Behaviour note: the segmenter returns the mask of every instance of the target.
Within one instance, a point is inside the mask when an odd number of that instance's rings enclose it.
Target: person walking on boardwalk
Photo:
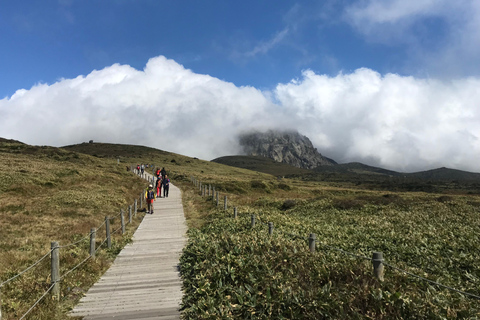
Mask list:
[[[164,192],[164,197],[168,197],[169,189],[169,184],[170,180],[167,175],[164,175],[163,178],[163,184],[162,182],[164,190],[163,194]]]
[[[153,214],[153,202],[155,201],[156,197],[156,196],[151,183],[146,191],[145,196],[147,203],[147,213]]]
[[[162,181],[162,177],[160,174],[156,182],[156,187],[157,197],[160,197],[161,199],[161,195]]]
[[[163,166],[160,172],[160,174],[163,176],[161,177],[165,177],[167,175],[166,171],[164,167]]]
[[[145,168],[144,164],[143,163],[141,166],[141,172],[143,176]]]

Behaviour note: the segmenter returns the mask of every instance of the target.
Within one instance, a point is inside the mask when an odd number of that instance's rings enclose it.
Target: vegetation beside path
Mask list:
[[[24,244],[33,232],[28,232],[28,217],[39,215],[35,209],[24,208],[15,200],[15,187],[31,184],[26,179],[37,179],[43,175],[52,177],[39,184],[46,205],[59,198],[64,180],[73,183],[79,178],[93,181],[89,186],[75,185],[69,192],[114,189],[113,185],[122,186],[115,202],[98,202],[98,208],[111,208],[128,204],[136,196],[135,185],[145,183],[126,172],[125,165],[132,163],[149,163],[166,168],[173,183],[181,188],[189,232],[189,240],[181,259],[185,291],[183,313],[186,319],[395,319],[479,319],[480,301],[416,279],[386,267],[384,283],[373,278],[371,261],[359,259],[322,246],[327,245],[370,258],[373,251],[383,251],[386,262],[396,267],[461,290],[480,296],[480,253],[478,249],[480,224],[480,195],[473,190],[468,195],[464,191],[420,192],[392,192],[380,189],[366,190],[352,183],[306,181],[302,178],[277,180],[274,176],[138,146],[93,143],[70,146],[63,149],[40,147],[46,155],[36,155],[26,147],[16,146],[10,150],[0,150],[1,157],[18,156],[27,164],[32,155],[47,168],[53,163],[66,165],[76,161],[93,172],[78,169],[78,173],[61,177],[50,176],[49,170],[39,171],[38,176],[26,177],[20,165],[13,170],[14,177],[4,173],[12,169],[1,169],[2,178],[7,177],[10,181],[0,195],[1,208],[0,216],[11,231],[7,241],[1,247],[12,246],[12,252],[26,252],[24,266],[36,258],[38,252],[47,250],[52,237],[43,227],[34,230],[46,234],[34,255]],[[210,197],[203,197],[190,181],[191,176],[215,187],[222,197],[218,209]],[[48,217],[53,211],[45,209],[41,215],[51,222],[67,220],[78,224],[85,213],[78,205],[76,213]],[[25,283],[13,292],[18,295],[8,303],[14,308],[27,297],[22,294],[34,287],[34,283]],[[311,232],[317,235],[317,252],[309,253],[307,241],[289,235],[295,234],[306,239]],[[23,217],[25,225],[15,230],[6,217]],[[263,222],[273,221],[275,229],[270,237]],[[228,195],[228,212],[223,211],[223,195]],[[251,213],[258,217],[254,230],[250,226]],[[44,310],[53,305],[48,299],[38,310]],[[238,220],[233,219],[233,205],[238,208]],[[15,268],[13,263],[8,265],[11,271],[21,269],[22,264]],[[73,297],[75,292],[64,292],[64,297]],[[107,214],[101,211],[98,222]],[[93,171],[101,177],[96,181]],[[120,155],[120,167],[115,163]],[[96,199],[95,192],[87,196]],[[71,288],[82,287],[72,283]],[[2,274],[3,280],[10,274]],[[86,232],[92,227],[85,225]],[[87,270],[80,275],[91,273]]]
[[[113,160],[101,159],[87,155],[58,148],[30,146],[19,142],[1,140],[0,148],[0,282],[7,280],[26,268],[50,251],[50,243],[57,240],[61,246],[78,241],[89,234],[90,229],[103,223],[105,216],[118,215],[120,208],[126,209],[138,197],[146,182],[136,177]],[[127,225],[127,233],[122,237],[120,233],[113,235],[112,248],[99,250],[95,259],[88,262],[67,276],[61,283],[61,297],[59,305],[49,295],[38,304],[29,314],[28,319],[67,319],[66,315],[72,306],[82,295],[108,268],[115,256],[128,241],[141,220],[141,212],[131,225]],[[19,319],[50,286],[50,257],[46,257],[40,264],[16,279],[6,284],[1,288],[2,320]],[[89,255],[89,239],[71,247],[60,250],[60,262],[61,274],[73,267]],[[105,237],[104,226],[97,234],[97,247]],[[119,224],[118,216],[112,223],[116,228]]]
[[[184,315],[186,319],[453,319],[475,319],[480,317],[480,300],[413,278],[391,268],[385,266],[385,282],[380,282],[373,277],[372,261],[356,258],[322,246],[326,245],[344,250],[359,256],[370,257],[375,250],[383,252],[386,262],[398,268],[457,289],[480,296],[480,253],[478,249],[480,222],[480,200],[478,195],[450,195],[430,193],[399,193],[332,187],[327,183],[315,183],[284,179],[279,180],[258,175],[257,179],[230,177],[211,172],[197,175],[197,180],[216,186],[222,196],[227,194],[229,209],[225,213],[222,200],[218,208],[191,185],[184,185],[189,206],[198,208],[195,226],[188,232],[189,241],[181,260],[185,288]],[[317,235],[317,251],[313,254],[308,251],[308,241],[290,236],[296,234],[306,239],[311,232]],[[273,222],[275,229],[270,237],[265,222]],[[252,213],[257,216],[255,229],[250,227]],[[238,218],[234,221],[232,206],[237,206]],[[199,216],[203,217],[203,223],[199,223]]]

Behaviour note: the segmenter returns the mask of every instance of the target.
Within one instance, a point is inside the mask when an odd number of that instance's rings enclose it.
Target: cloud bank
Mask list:
[[[207,75],[197,74],[173,61],[160,56],[149,60],[142,72],[127,65],[115,65],[72,79],[62,79],[53,84],[39,84],[28,90],[18,90],[13,96],[0,100],[0,137],[19,140],[30,144],[59,146],[92,140],[105,142],[146,145],[164,150],[209,160],[219,156],[236,154],[240,151],[237,139],[239,133],[255,129],[296,129],[310,138],[321,153],[339,162],[358,161],[397,170],[410,172],[443,166],[479,172],[480,139],[480,78],[466,78],[447,82],[433,79],[419,79],[391,74],[382,75],[372,70],[363,68],[349,74],[342,74],[332,77],[305,70],[300,78],[284,84],[279,84],[272,91],[262,91],[252,87],[240,87]]]

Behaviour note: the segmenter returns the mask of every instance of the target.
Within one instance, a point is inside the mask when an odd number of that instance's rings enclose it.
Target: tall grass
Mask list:
[[[231,211],[227,212],[213,206],[210,200],[200,197],[198,192],[188,200],[203,212],[204,223],[190,229],[188,243],[181,260],[185,289],[183,307],[185,319],[321,319],[325,318],[378,319],[472,319],[480,317],[480,301],[408,276],[387,267],[384,283],[377,281],[373,276],[371,262],[349,256],[322,246],[323,244],[345,250],[360,256],[371,257],[373,251],[383,251],[387,263],[429,279],[480,296],[480,256],[477,245],[480,226],[480,210],[475,196],[442,195],[418,193],[391,193],[334,187],[313,183],[284,180],[280,182],[271,179],[249,183],[243,180],[242,194],[229,194],[229,203],[238,207],[239,219],[233,220]],[[311,233],[317,233],[317,252],[313,254],[308,251],[308,242],[288,235],[295,234],[305,238]],[[250,228],[250,214],[255,214],[261,222],[274,222],[274,236],[268,236],[267,226],[258,222],[254,229]],[[218,185],[225,185],[225,181],[218,179]],[[217,176],[212,174],[213,184]]]
[[[104,221],[104,217],[118,214],[120,208],[126,209],[140,193],[146,183],[126,171],[124,165],[117,165],[115,161],[97,158],[52,147],[35,147],[13,142],[1,142],[0,150],[0,282],[5,281],[32,264],[50,250],[50,242],[57,241],[62,245],[77,241],[87,235],[92,227],[98,226]],[[99,250],[96,259],[91,260],[67,276],[61,283],[61,299],[59,303],[53,301],[49,294],[28,316],[32,319],[65,319],[69,309],[108,267],[121,247],[126,243],[141,219],[141,214],[134,224],[128,226],[126,236],[115,235],[112,250]],[[50,262],[49,256],[33,269],[1,288],[2,300],[2,319],[19,319],[50,285]],[[61,275],[87,257],[89,244],[88,239],[77,246],[60,249]],[[99,229],[97,237],[97,246],[105,236],[105,229]],[[113,226],[118,227],[120,219],[116,219]]]
[[[124,172],[126,163],[147,163],[166,168],[173,183],[181,187],[185,212],[189,226],[189,241],[180,260],[185,292],[182,310],[186,319],[474,319],[480,317],[478,301],[415,279],[386,267],[385,282],[379,282],[373,277],[371,262],[357,259],[326,248],[322,244],[336,247],[363,256],[371,256],[372,251],[382,251],[388,263],[435,281],[479,295],[480,281],[478,241],[480,202],[477,194],[470,195],[423,193],[375,191],[364,190],[350,182],[305,181],[301,179],[278,179],[269,175],[195,159],[138,146],[124,146],[101,144],[81,144],[67,149],[96,155],[92,157],[65,150],[12,145],[0,150],[0,220],[2,227],[0,250],[2,279],[7,278],[49,249],[50,241],[70,242],[87,233],[92,226],[102,222],[105,215],[114,215],[119,208],[132,202],[143,182]],[[54,303],[47,299],[34,316],[40,319],[61,319],[71,305],[108,265],[115,253],[119,251],[127,238],[117,238],[113,250],[105,252],[93,263],[67,281],[63,286],[61,307],[53,314],[45,314]],[[41,292],[49,283],[47,266],[8,288],[11,296],[3,297],[9,317],[15,319],[25,302],[33,300],[34,292]],[[213,184],[222,195],[228,194],[229,211],[214,207],[212,200],[200,197],[200,191],[193,188],[189,180],[192,175],[205,184]],[[317,233],[317,252],[313,254],[308,251],[307,241],[287,235],[294,234],[306,237],[311,233]],[[259,222],[253,230],[250,226],[250,214],[255,214],[261,222],[273,221],[275,227],[273,236],[269,236],[265,225]],[[69,264],[85,255],[85,247],[71,249],[64,258]],[[239,219],[232,220],[232,206],[238,207]],[[115,159],[119,156],[123,163],[117,167]],[[39,195],[30,192],[37,185]]]

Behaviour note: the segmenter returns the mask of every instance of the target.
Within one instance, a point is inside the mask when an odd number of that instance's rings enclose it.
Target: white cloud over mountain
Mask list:
[[[280,84],[272,91],[262,91],[252,87],[237,87],[233,84],[206,75],[196,74],[173,61],[160,56],[149,60],[143,71],[117,64],[74,79],[63,79],[51,85],[39,84],[28,90],[19,90],[11,97],[0,100],[0,137],[15,139],[31,144],[59,146],[93,140],[105,142],[139,144],[206,159],[238,153],[239,149],[236,138],[239,133],[254,129],[296,129],[310,138],[321,153],[340,162],[357,161],[398,170],[413,171],[443,166],[480,172],[478,161],[480,154],[480,91],[480,78],[466,78],[448,82],[430,79],[419,79],[391,74],[382,75],[369,69],[359,69],[352,73],[331,77],[306,70],[301,78],[285,84]]]

